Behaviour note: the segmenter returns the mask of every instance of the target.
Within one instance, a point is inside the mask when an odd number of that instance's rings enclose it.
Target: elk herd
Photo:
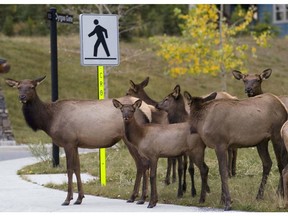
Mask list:
[[[176,86],[162,101],[158,102],[148,96],[144,89],[149,84],[149,76],[137,85],[130,79],[130,87],[125,96],[119,98],[99,100],[59,100],[55,102],[43,102],[37,94],[36,88],[46,77],[42,77],[34,80],[22,80],[6,79],[7,84],[18,89],[18,96],[22,106],[22,111],[27,124],[35,131],[42,130],[47,133],[55,144],[63,148],[65,152],[67,165],[68,187],[67,196],[62,205],[69,205],[73,198],[72,175],[76,174],[78,192],[78,196],[74,204],[81,204],[84,196],[80,173],[80,165],[78,148],[107,148],[113,146],[122,139],[135,162],[136,172],[134,187],[130,197],[126,202],[134,202],[139,195],[142,179],[141,195],[136,204],[144,204],[148,196],[148,189],[150,184],[150,192],[148,208],[154,208],[158,202],[157,181],[157,167],[159,158],[167,158],[167,170],[165,183],[170,185],[170,174],[172,169],[172,181],[175,182],[178,176],[178,189],[177,196],[181,198],[187,187],[186,178],[187,167],[191,181],[191,196],[195,197],[196,193],[194,178],[194,164],[199,169],[201,180],[201,189],[199,203],[205,203],[206,193],[210,191],[208,183],[208,176],[209,168],[205,162],[205,151],[206,147],[214,149],[217,158],[221,182],[221,194],[220,201],[224,206],[224,210],[230,210],[232,205],[228,182],[229,177],[236,175],[237,148],[256,147],[263,167],[261,180],[256,199],[263,199],[265,185],[272,166],[272,161],[268,149],[269,141],[271,141],[276,159],[279,175],[278,194],[284,197],[286,209],[288,206],[288,158],[287,154],[288,146],[288,116],[286,107],[288,106],[288,96],[277,96],[270,93],[262,93],[261,82],[270,77],[272,70],[267,68],[260,74],[243,74],[235,69],[232,73],[235,78],[243,81],[248,98],[240,99],[232,96],[225,92],[214,92],[202,97],[192,95],[187,91],[181,92],[180,84]]]

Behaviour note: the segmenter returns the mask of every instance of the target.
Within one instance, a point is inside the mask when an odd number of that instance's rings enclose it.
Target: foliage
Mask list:
[[[202,73],[206,74],[226,76],[227,71],[234,69],[242,70],[243,72],[247,72],[247,68],[245,67],[245,63],[249,57],[248,53],[254,57],[256,57],[256,47],[243,43],[239,43],[239,39],[237,36],[242,32],[247,31],[249,25],[252,21],[255,8],[251,7],[245,14],[242,9],[238,11],[238,21],[231,25],[229,25],[226,19],[222,17],[219,11],[215,5],[197,5],[189,11],[189,15],[183,15],[180,10],[175,10],[179,17],[186,22],[181,26],[182,30],[182,37],[169,37],[165,36],[161,38],[154,38],[153,41],[159,46],[158,55],[160,56],[166,61],[169,72],[174,77],[188,73],[191,74],[197,74]],[[258,40],[258,45],[267,46],[267,42],[270,36],[269,30],[268,30],[259,35],[253,34],[254,38]],[[226,91],[226,86],[222,89]]]
[[[30,36],[49,35],[49,22],[47,19],[47,13],[51,7],[55,7],[58,13],[66,13],[72,15],[74,24],[64,24],[58,25],[58,34],[66,35],[79,32],[79,14],[85,13],[106,14],[117,14],[119,17],[119,30],[121,39],[127,40],[131,40],[135,37],[145,37],[165,33],[171,35],[176,35],[180,34],[179,23],[179,19],[175,16],[173,11],[177,7],[181,8],[184,13],[188,11],[188,5],[174,5],[170,4],[166,5],[130,4],[117,5],[115,4],[108,5],[102,4],[93,4],[63,5],[59,4],[55,5],[26,5],[0,5],[0,14],[2,15],[0,18],[0,31],[9,36],[25,35]]]
[[[40,143],[38,144],[30,144],[28,145],[29,149],[33,156],[39,160],[40,162],[44,162],[51,161],[52,159],[52,154],[50,150],[49,151],[45,144]]]

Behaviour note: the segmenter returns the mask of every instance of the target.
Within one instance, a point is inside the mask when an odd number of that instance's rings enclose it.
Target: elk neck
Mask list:
[[[51,103],[43,103],[37,95],[32,101],[28,101],[27,103],[23,104],[22,108],[23,114],[28,125],[30,127],[35,131],[40,130],[47,132],[50,126],[50,122],[52,121],[52,116],[53,118],[51,107]]]

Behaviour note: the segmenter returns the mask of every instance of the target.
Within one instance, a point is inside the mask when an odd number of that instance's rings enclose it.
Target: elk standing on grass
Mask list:
[[[156,184],[157,168],[158,159],[161,157],[177,157],[186,154],[191,154],[196,147],[194,143],[199,143],[194,139],[199,139],[199,136],[195,134],[191,136],[189,128],[190,128],[189,123],[165,124],[139,124],[135,119],[135,111],[137,111],[141,105],[142,101],[138,100],[132,104],[124,104],[113,98],[113,103],[115,107],[121,110],[125,129],[125,136],[130,145],[137,149],[139,153],[144,159],[142,164],[148,164],[150,169],[150,178],[151,194],[148,208],[152,208],[157,205],[158,199],[157,188]],[[200,169],[202,181],[201,193],[199,201],[201,203],[205,202],[208,173],[208,169],[202,168],[204,169]],[[199,155],[204,154],[200,152]]]
[[[192,97],[188,92],[183,93],[190,105],[190,118],[191,132],[199,134],[206,146],[215,149],[218,161],[222,185],[221,196],[221,203],[224,203],[224,210],[231,210],[231,200],[228,183],[227,151],[229,147],[245,148],[260,145],[263,141],[271,139],[276,157],[281,181],[278,188],[281,195],[283,191],[282,170],[285,165],[282,160],[282,154],[284,146],[280,133],[281,127],[287,119],[287,112],[282,102],[275,96],[271,94],[264,94],[251,98],[240,100],[225,100],[227,99],[207,101],[214,95],[206,97],[208,98]],[[258,191],[258,195],[264,192],[265,179],[263,174],[261,183]],[[267,157],[267,152],[264,150],[259,153],[260,157]]]
[[[154,108],[157,104],[157,102],[150,97],[149,97],[144,88],[148,85],[149,81],[149,77],[146,77],[143,81],[137,84],[130,80],[130,87],[127,92],[127,95],[133,96],[138,98],[150,105],[154,106]],[[165,184],[168,185],[170,184],[171,169],[172,171],[172,183],[176,182],[176,158],[167,158],[167,168],[165,180]],[[167,112],[160,110],[156,109],[156,110],[152,112],[152,122],[155,123],[164,124],[168,124],[169,122],[167,116]],[[184,182],[185,182],[186,178],[187,162],[187,157],[184,156],[183,173],[184,174],[183,178]],[[182,183],[184,184],[178,188],[178,197],[181,193],[181,191],[179,195],[179,190],[185,190],[185,183]],[[180,170],[182,166],[183,165],[178,163],[178,170],[179,168]],[[178,162],[180,161],[180,163],[181,163],[182,158],[178,158]],[[181,185],[181,181],[179,181],[180,186]]]
[[[168,94],[163,100],[156,104],[156,108],[162,110],[166,111],[168,115],[168,120],[170,124],[185,122],[189,121],[188,120],[189,115],[185,108],[185,103],[184,98],[181,93],[181,89],[179,85],[176,85],[172,93]],[[189,156],[190,163],[188,169],[190,174],[191,180],[191,193],[192,197],[195,197],[196,193],[195,183],[194,178],[194,164],[195,162],[200,169],[203,165],[204,166],[208,169],[209,169],[207,165],[205,164],[204,160],[204,154],[206,146],[204,145],[202,141],[194,145],[198,147],[199,148],[204,148],[199,151],[196,153],[203,152],[203,156],[198,154],[196,158],[194,153],[194,156]],[[187,190],[186,189],[186,182],[184,177],[183,187],[183,191]],[[183,192],[178,190],[178,196],[183,195]],[[207,186],[207,191],[209,194],[210,190],[210,189],[208,185]],[[201,161],[197,160],[199,155],[200,160]],[[179,185],[178,189],[182,187]]]
[[[42,102],[38,96],[35,88],[46,78],[42,77],[34,80],[26,80],[18,81],[11,79],[6,79],[6,83],[11,87],[17,88],[19,92],[19,99],[22,104],[22,109],[26,122],[34,131],[41,130],[45,131],[52,139],[53,143],[64,148],[66,156],[68,179],[68,190],[67,197],[62,205],[68,205],[73,198],[72,183],[72,176],[74,172],[77,178],[78,198],[74,204],[81,204],[84,196],[80,174],[80,164],[78,152],[78,147],[85,148],[107,148],[112,146],[122,139],[124,135],[123,121],[119,112],[113,107],[111,99],[99,100],[60,100],[56,102],[48,103]],[[130,199],[134,201],[138,193],[143,171],[142,162],[136,150],[127,146],[137,166],[137,173],[133,192]],[[146,109],[146,116],[140,109],[136,114],[136,118],[139,124],[148,122],[147,116],[151,120],[150,109],[147,104],[142,104],[141,110]],[[147,190],[147,176],[144,176],[141,202],[145,201]],[[128,96],[118,99],[123,102],[134,102],[136,98]]]
[[[284,194],[284,207],[287,208],[288,208],[288,165],[286,165],[283,170],[282,173],[283,178]],[[282,127],[281,130],[281,135],[285,144],[286,149],[288,152],[288,121],[286,121]]]
[[[232,73],[234,77],[238,80],[242,80],[244,85],[245,93],[246,93],[248,97],[252,97],[263,94],[262,87],[262,82],[270,77],[272,73],[272,69],[268,68],[269,69],[265,69],[262,73],[258,74],[244,74],[241,72],[237,70],[233,70]],[[268,149],[268,144],[269,140],[265,141],[264,141],[260,144],[263,146],[257,145],[257,148],[258,152],[261,151],[266,151],[267,157],[265,157],[266,161],[262,160],[263,166],[263,171],[266,175],[266,179],[268,176],[272,166],[272,162]],[[288,96],[278,96],[281,101],[283,102],[287,109],[288,105]],[[260,198],[264,197],[262,196],[263,197],[258,197]],[[261,148],[261,150],[258,149]]]

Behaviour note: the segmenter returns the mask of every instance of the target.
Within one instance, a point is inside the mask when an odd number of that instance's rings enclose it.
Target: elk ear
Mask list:
[[[113,99],[112,102],[115,108],[120,109],[124,106],[120,103],[122,102],[117,101],[119,100]]]
[[[19,84],[19,81],[14,80],[9,78],[8,77],[5,81],[8,86],[16,88]]]
[[[192,100],[193,99],[189,92],[185,91],[184,92],[184,96],[187,100],[189,104]]]
[[[234,70],[233,69],[232,73],[234,77],[238,80],[240,80],[244,78],[244,76],[240,71]]]
[[[269,68],[265,70],[260,74],[260,77],[264,80],[269,78],[272,73],[272,69]]]
[[[47,77],[45,76],[38,78],[33,81],[37,84],[35,85],[38,86],[41,82],[42,84],[43,80]]]
[[[137,92],[136,85],[131,79],[130,81],[131,89],[135,92]]]
[[[134,102],[133,107],[134,109],[139,108],[140,108],[140,107],[142,104],[142,100],[138,100]]]
[[[148,77],[143,81],[142,81],[141,85],[143,88],[147,86],[149,82],[149,77]]]
[[[214,100],[216,98],[217,94],[217,92],[214,92],[212,93],[206,97],[202,99],[204,99],[204,102],[211,101],[209,100]]]
[[[180,85],[176,85],[172,94],[172,96],[176,99],[179,97],[181,89],[180,90]]]

